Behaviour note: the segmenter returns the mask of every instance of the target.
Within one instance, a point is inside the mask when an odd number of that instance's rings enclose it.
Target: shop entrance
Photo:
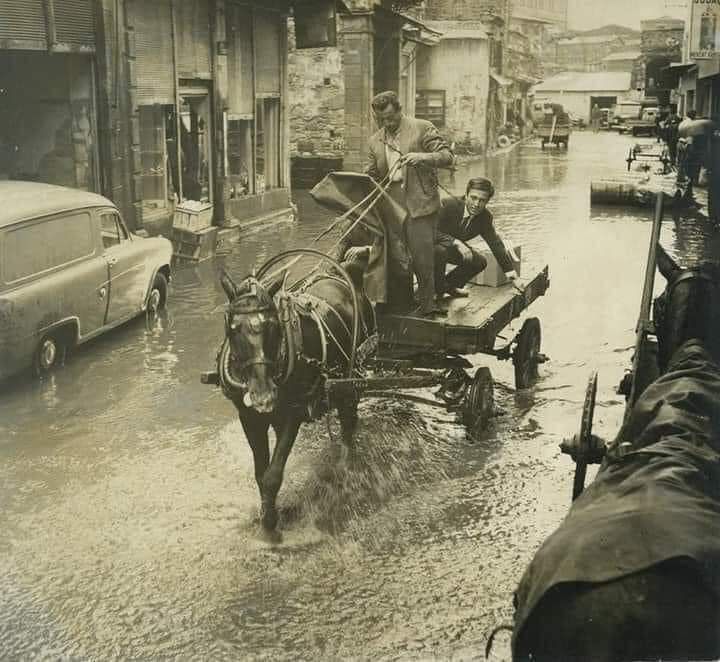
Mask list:
[[[95,109],[91,57],[72,54],[52,54],[24,51],[0,51],[0,179],[18,179],[36,181],[94,191],[99,189]]]
[[[208,203],[212,203],[211,132],[211,108],[209,90],[203,87],[180,87],[179,123],[181,152],[182,198],[186,200],[194,200]]]

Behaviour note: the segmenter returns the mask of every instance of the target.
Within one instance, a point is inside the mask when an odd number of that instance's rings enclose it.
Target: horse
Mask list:
[[[353,345],[354,308],[351,284],[355,287],[359,317],[357,345],[375,336],[374,310],[356,280],[344,279],[332,274],[320,274],[308,281],[302,292],[286,291],[281,280],[276,279],[268,285],[253,276],[246,277],[239,284],[225,271],[221,277],[221,284],[228,298],[224,341],[218,356],[218,376],[223,393],[235,405],[254,460],[254,472],[261,500],[261,521],[264,530],[272,540],[279,540],[276,499],[282,483],[286,463],[302,423],[318,419],[332,409],[338,410],[345,458],[353,451],[353,436],[357,423],[358,395],[352,388],[331,400],[325,394],[325,380],[330,375],[344,377],[356,349]],[[276,441],[271,458],[268,434],[271,425],[275,432]]]
[[[654,319],[659,348],[659,376],[640,396],[607,452],[594,482],[576,499],[561,526],[544,542],[525,571],[514,596],[515,614],[512,643],[513,660],[606,662],[622,660],[694,660],[720,658],[720,272],[713,263],[682,270],[659,245],[657,266],[667,282],[664,293],[655,301]]]

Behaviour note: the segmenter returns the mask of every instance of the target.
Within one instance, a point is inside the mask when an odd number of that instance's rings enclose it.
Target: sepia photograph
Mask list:
[[[0,661],[616,662],[720,660],[720,0],[0,0],[0,595]]]

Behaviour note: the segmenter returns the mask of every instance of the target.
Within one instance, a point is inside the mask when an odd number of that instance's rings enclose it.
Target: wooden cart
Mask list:
[[[515,384],[518,389],[528,388],[538,376],[538,365],[547,359],[540,351],[541,329],[539,318],[527,318],[518,333],[498,344],[500,333],[539,297],[545,294],[549,286],[549,271],[547,266],[529,281],[522,290],[510,283],[496,287],[473,285],[468,298],[448,300],[444,315],[429,319],[394,313],[378,315],[378,351],[367,363],[370,369],[368,376],[360,378],[328,379],[325,386],[329,394],[340,395],[345,388],[368,397],[389,397],[420,402],[456,411],[472,436],[482,431],[494,413],[493,382],[489,367],[479,367],[472,376],[467,372],[473,365],[466,356],[482,353],[504,360],[512,359],[515,370]],[[437,386],[434,399],[407,392]]]

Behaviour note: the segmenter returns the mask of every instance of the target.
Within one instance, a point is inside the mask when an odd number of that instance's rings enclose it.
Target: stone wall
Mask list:
[[[290,119],[290,157],[302,156],[306,157],[341,158],[345,151],[344,131],[345,125],[345,86],[342,50],[340,46],[296,50],[295,45],[294,24],[291,18],[288,25],[289,43],[288,72]]]

